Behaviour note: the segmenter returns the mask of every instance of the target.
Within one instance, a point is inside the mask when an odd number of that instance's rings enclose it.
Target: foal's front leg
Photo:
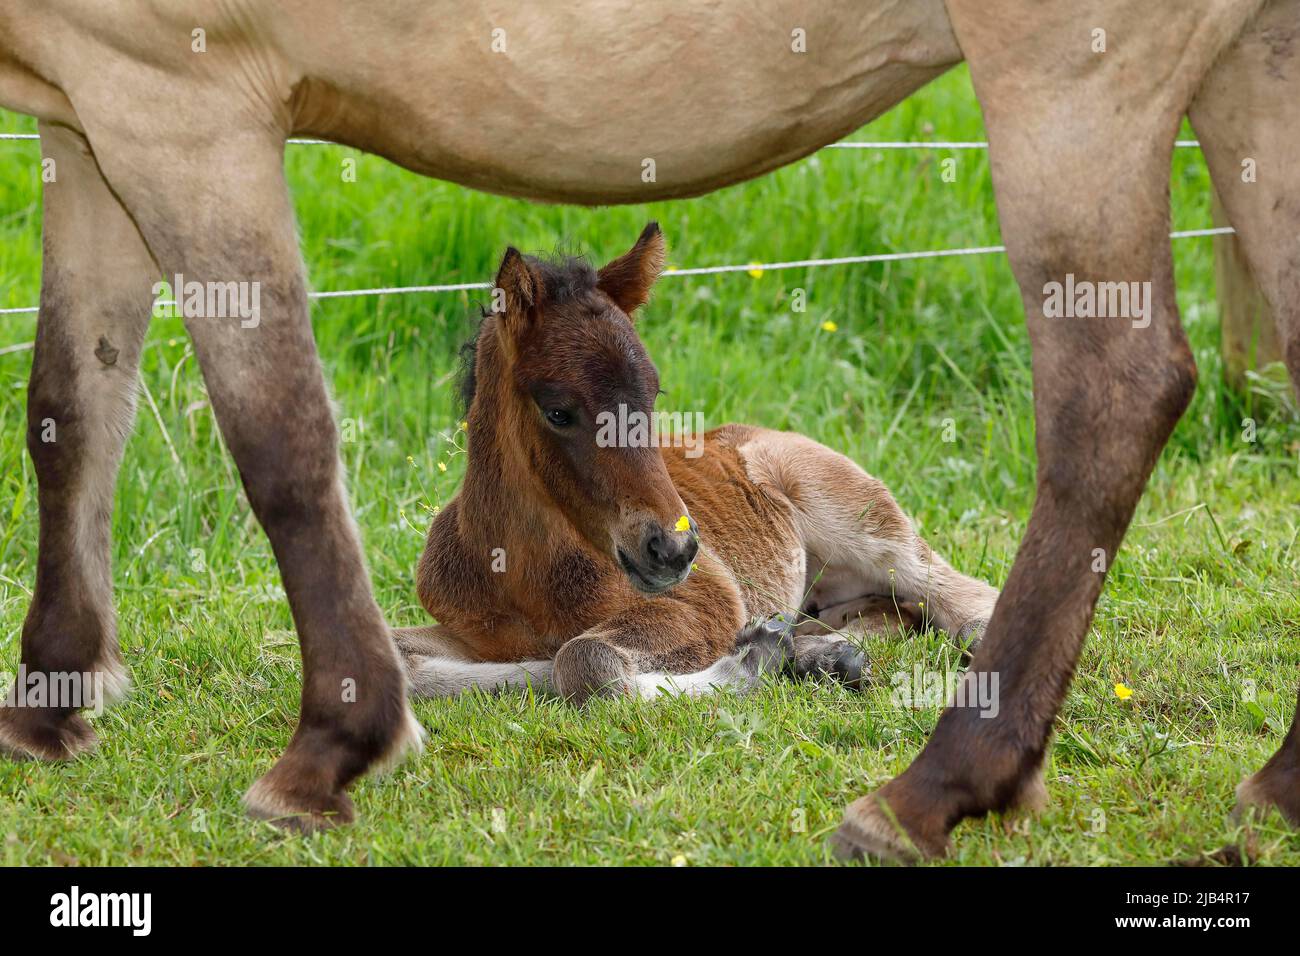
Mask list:
[[[442,624],[394,629],[394,637],[406,671],[410,694],[419,697],[451,697],[472,689],[494,692],[498,691],[531,689],[543,693],[553,693],[553,661],[541,659],[505,663],[480,661],[473,658],[467,646]]]
[[[105,184],[84,139],[69,129],[41,124],[42,154],[54,163],[55,179],[44,188],[42,290],[34,359],[28,394],[28,443],[39,487],[40,538],[34,593],[22,634],[21,664],[26,675],[80,674],[91,678],[80,700],[57,701],[48,706],[0,707],[0,752],[49,759],[67,757],[95,743],[94,730],[75,710],[102,705],[95,692],[110,698],[124,691],[128,680],[119,653],[111,594],[110,523],[116,473],[134,414],[139,356],[150,313],[150,294],[157,270],[134,224]]]
[[[405,681],[389,630],[373,598],[359,539],[343,490],[337,452],[337,434],[315,348],[291,205],[281,169],[283,138],[213,94],[201,111],[196,102],[164,87],[153,105],[159,115],[191,124],[162,139],[132,124],[153,112],[103,109],[94,114],[126,125],[86,125],[106,178],[129,209],[166,275],[238,291],[245,307],[233,315],[187,314],[186,320],[219,426],[237,464],[250,505],[271,540],[302,647],[303,673],[300,720],[284,755],[249,791],[245,801],[252,815],[306,828],[349,820],[353,813],[345,788],[372,765],[389,761],[420,741],[420,731],[407,705]]]
[[[762,674],[785,667],[793,650],[787,631],[754,631],[737,643],[745,623],[739,592],[714,559],[701,554],[690,577],[667,594],[640,600],[630,609],[568,641],[559,650],[554,661],[553,682],[557,692],[579,705],[592,696],[657,696],[662,692],[692,694],[705,693],[715,687],[750,688]]]

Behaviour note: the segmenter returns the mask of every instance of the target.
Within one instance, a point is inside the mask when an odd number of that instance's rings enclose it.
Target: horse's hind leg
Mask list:
[[[1277,0],[1267,6],[1211,71],[1189,112],[1218,192],[1243,245],[1251,269],[1274,314],[1288,369],[1300,394],[1300,162],[1300,97],[1300,0]],[[1237,788],[1241,805],[1276,806],[1295,825],[1300,826],[1300,701],[1283,745],[1265,766]]]
[[[271,541],[300,640],[303,668],[300,720],[284,756],[249,790],[245,801],[251,814],[303,829],[350,820],[353,810],[344,788],[370,767],[394,759],[421,737],[407,703],[405,681],[390,632],[373,597],[359,539],[343,490],[336,431],[315,346],[289,196],[282,169],[283,136],[245,114],[248,98],[209,87],[174,89],[149,77],[119,78],[128,88],[141,83],[154,92],[148,111],[104,104],[81,115],[105,176],[131,213],[166,276],[183,275],[185,301],[191,288],[215,290],[205,298],[216,307],[191,308],[185,318],[218,424],[238,468],[251,506]],[[178,125],[165,137],[153,136],[155,113]]]
[[[760,432],[741,448],[751,479],[773,488],[789,499],[808,558],[808,604],[820,613],[834,607],[844,612],[847,624],[846,602],[861,602],[864,610],[876,606],[868,599],[881,594],[898,600],[900,620],[906,618],[905,606],[918,603],[927,617],[963,645],[978,639],[991,616],[998,592],[986,583],[957,572],[922,539],[883,483],[872,477],[850,459],[806,437],[791,433]]]
[[[21,642],[21,674],[82,674],[82,697],[42,707],[0,706],[0,751],[51,759],[69,756],[95,742],[94,732],[76,709],[100,706],[97,690],[109,698],[125,690],[127,680],[118,649],[111,592],[110,521],[116,474],[134,413],[138,361],[150,311],[150,293],[157,271],[134,224],[107,187],[84,140],[70,129],[41,125],[43,157],[52,161],[55,178],[44,189],[42,290],[35,351],[28,396],[28,443],[39,487],[40,534],[35,587]]]

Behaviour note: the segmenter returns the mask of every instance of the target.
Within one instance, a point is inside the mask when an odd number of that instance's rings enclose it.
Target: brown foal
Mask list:
[[[507,251],[497,279],[504,309],[484,317],[468,374],[468,464],[463,489],[432,523],[418,573],[418,595],[439,624],[397,632],[414,694],[442,696],[473,687],[493,689],[531,683],[580,702],[595,694],[705,693],[718,686],[745,689],[781,664],[797,675],[822,674],[860,685],[863,653],[836,630],[920,624],[921,613],[965,644],[981,635],[998,595],[995,588],[956,572],[921,539],[884,485],[846,458],[803,436],[732,424],[708,432],[697,445],[633,430],[611,437],[608,422],[652,422],[660,378],[629,317],[644,304],[664,262],[664,236],[652,222],[629,252],[597,271],[579,259],[552,264]]]

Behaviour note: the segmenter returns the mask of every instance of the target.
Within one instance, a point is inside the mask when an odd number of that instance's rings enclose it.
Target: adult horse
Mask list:
[[[301,721],[284,755],[246,796],[254,814],[311,823],[351,818],[348,783],[418,740],[396,648],[375,602],[340,480],[333,423],[315,348],[281,152],[289,134],[316,135],[380,154],[418,172],[509,195],[594,204],[694,196],[789,163],[856,128],[964,58],[984,112],[1003,234],[1026,308],[1033,351],[1038,457],[1037,494],[1027,532],[972,668],[1000,674],[1001,712],[991,721],[969,708],[946,710],[925,750],[903,774],[849,808],[837,839],[845,852],[939,854],[959,819],[1037,800],[1050,726],[1067,690],[1105,573],[1094,572],[1098,548],[1109,566],[1158,454],[1195,388],[1195,367],[1178,319],[1168,238],[1170,154],[1182,116],[1190,113],[1225,207],[1276,317],[1292,376],[1300,381],[1300,99],[1295,97],[1300,0],[939,0],[773,3],[600,0],[547,3],[302,0],[179,0],[165,5],[119,0],[8,0],[0,11],[0,104],[39,117],[44,155],[58,170],[45,192],[41,310],[29,396],[30,448],[39,482],[40,540],[36,585],[21,644],[27,671],[122,673],[111,604],[108,535],[114,480],[134,402],[136,370],[156,276],[181,274],[200,283],[258,283],[260,322],[187,318],[216,416],[278,561],[303,650]],[[1083,282],[1151,282],[1148,320],[1048,318],[1043,287],[1072,275]],[[3,709],[0,737],[11,752],[62,757],[93,743],[91,727],[70,708]],[[1278,754],[1239,790],[1243,802],[1275,805],[1300,824],[1300,735],[1294,723]]]

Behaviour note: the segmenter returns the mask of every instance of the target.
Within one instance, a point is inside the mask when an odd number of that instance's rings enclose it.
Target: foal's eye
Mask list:
[[[572,418],[569,412],[563,409],[553,408],[545,411],[545,416],[548,422],[555,427],[562,428],[572,424]]]

